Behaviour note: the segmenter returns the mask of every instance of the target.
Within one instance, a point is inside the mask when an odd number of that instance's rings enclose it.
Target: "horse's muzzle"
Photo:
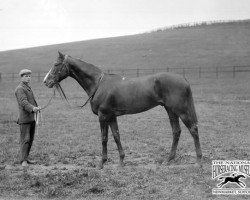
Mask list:
[[[45,83],[45,86],[49,87],[47,88],[51,88],[55,85],[54,81],[50,81],[44,80],[43,82]]]

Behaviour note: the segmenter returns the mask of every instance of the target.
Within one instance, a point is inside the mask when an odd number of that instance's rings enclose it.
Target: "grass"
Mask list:
[[[195,160],[195,154],[193,140],[186,128],[181,123],[182,131],[176,158],[170,166],[166,165],[165,161],[171,147],[172,135],[167,113],[160,106],[144,113],[119,117],[118,121],[121,134],[121,140],[126,154],[125,161],[126,165],[124,169],[118,168],[118,151],[112,136],[109,137],[108,150],[109,160],[102,171],[96,168],[101,156],[101,142],[100,131],[97,117],[91,111],[89,105],[81,110],[72,110],[66,107],[58,96],[53,100],[49,108],[43,111],[43,123],[39,126],[31,154],[32,158],[38,160],[38,165],[31,166],[26,171],[16,164],[18,151],[19,127],[15,123],[17,112],[16,102],[13,92],[18,83],[1,83],[0,88],[1,96],[0,103],[1,107],[0,130],[1,135],[0,154],[0,164],[6,166],[0,173],[0,193],[3,198],[16,199],[29,198],[82,199],[178,199],[234,199],[234,196],[216,196],[211,194],[212,188],[216,187],[216,181],[211,179],[211,160],[220,159],[237,159],[250,160],[249,148],[250,142],[248,134],[250,115],[248,111],[250,97],[249,95],[248,79],[235,78],[237,79],[218,79],[191,80],[197,113],[199,118],[199,130],[203,155],[203,170],[193,167]],[[62,84],[72,104],[80,104],[87,98],[82,90],[75,82],[67,81]],[[32,87],[40,105],[44,105],[52,93],[40,83],[32,82]],[[247,199],[247,196],[237,196],[237,199]],[[246,180],[248,186],[250,181]]]

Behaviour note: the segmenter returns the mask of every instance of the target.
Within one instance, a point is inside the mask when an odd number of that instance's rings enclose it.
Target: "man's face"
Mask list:
[[[21,81],[25,83],[29,83],[31,79],[31,74],[25,74],[21,77]]]

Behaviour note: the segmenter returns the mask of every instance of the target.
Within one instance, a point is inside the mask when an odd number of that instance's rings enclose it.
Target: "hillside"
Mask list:
[[[239,23],[235,22],[206,25],[202,25],[190,27],[185,27],[173,29],[169,29],[136,35],[92,40],[31,48],[9,51],[0,52],[0,71],[5,72],[18,72],[21,68],[28,67],[35,71],[47,71],[56,59],[58,50],[70,55],[99,66],[103,69],[116,69],[149,68],[186,67],[199,67],[245,65],[250,65],[250,20],[246,20]]]

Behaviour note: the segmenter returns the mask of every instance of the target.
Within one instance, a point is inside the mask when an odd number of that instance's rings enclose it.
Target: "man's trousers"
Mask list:
[[[22,161],[27,161],[30,151],[34,138],[36,122],[34,120],[34,122],[22,124],[20,124],[20,158],[20,163],[24,162]]]

